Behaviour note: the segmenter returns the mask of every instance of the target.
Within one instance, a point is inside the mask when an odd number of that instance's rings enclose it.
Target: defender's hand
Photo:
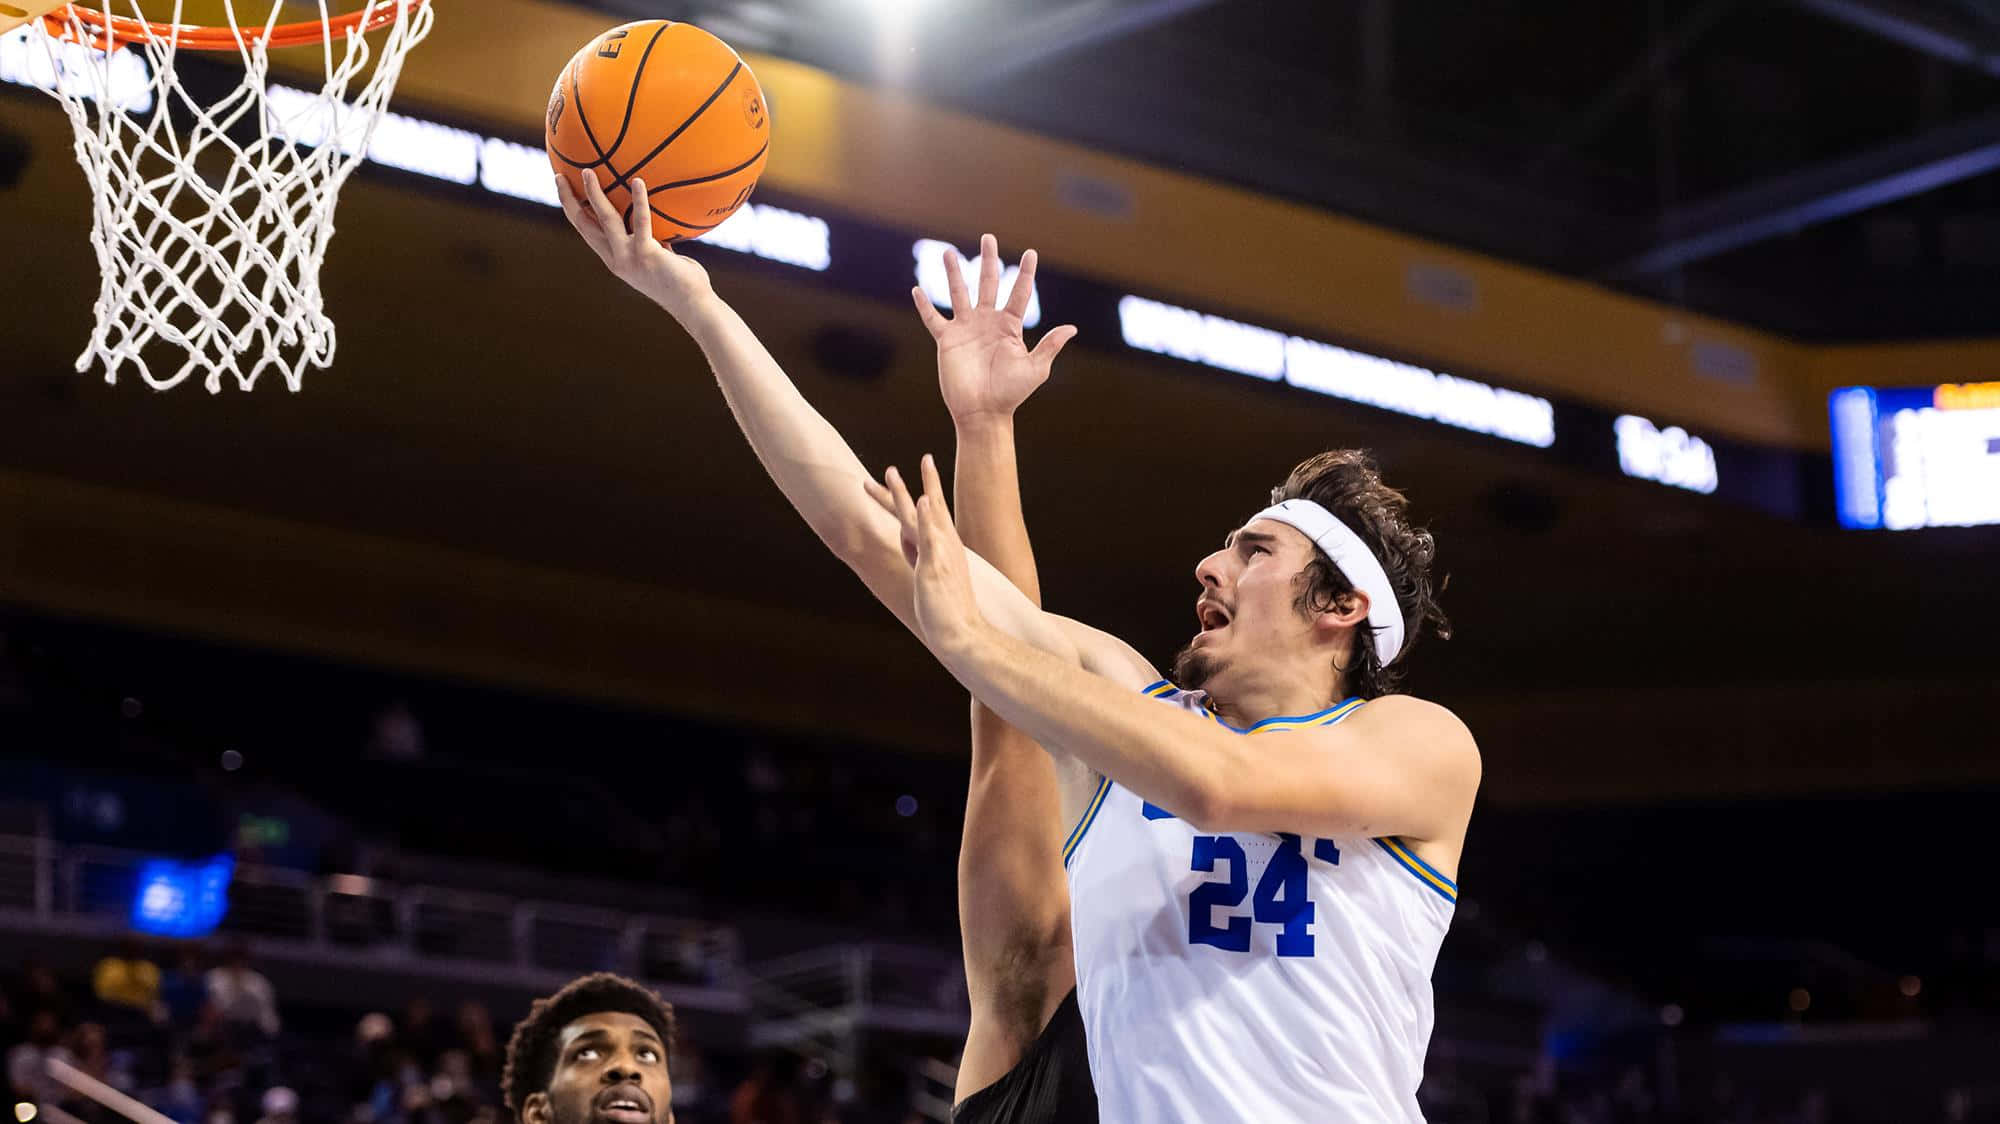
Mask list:
[[[705,270],[699,264],[678,254],[652,235],[647,186],[637,177],[628,184],[632,200],[629,223],[615,211],[593,172],[581,175],[584,186],[581,198],[567,176],[556,175],[558,193],[569,221],[611,272],[682,321],[699,300],[714,293]]]
[[[1053,361],[1077,330],[1068,324],[1048,331],[1031,352],[1024,342],[1023,321],[1032,297],[1038,255],[1031,249],[1025,253],[1007,305],[997,305],[1002,269],[996,239],[990,234],[982,236],[978,296],[976,302],[967,291],[960,257],[955,249],[945,251],[945,269],[954,314],[947,320],[919,286],[911,291],[917,311],[936,342],[941,393],[955,422],[961,424],[987,417],[1008,417],[1048,378]]]

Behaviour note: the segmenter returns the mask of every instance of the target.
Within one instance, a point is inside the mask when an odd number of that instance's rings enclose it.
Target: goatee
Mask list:
[[[1172,680],[1175,686],[1184,691],[1202,690],[1224,668],[1222,662],[1190,643],[1175,656],[1172,672]]]

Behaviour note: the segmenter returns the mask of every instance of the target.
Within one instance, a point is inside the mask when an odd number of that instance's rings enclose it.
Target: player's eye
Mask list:
[[[601,1053],[597,1047],[591,1046],[587,1046],[578,1049],[573,1056],[573,1059],[578,1061],[595,1060]]]
[[[660,1055],[657,1051],[649,1047],[644,1047],[635,1052],[641,1060],[656,1063],[660,1060]]]

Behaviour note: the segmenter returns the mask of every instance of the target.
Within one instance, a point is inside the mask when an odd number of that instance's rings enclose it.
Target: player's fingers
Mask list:
[[[1078,333],[1078,329],[1072,325],[1062,325],[1047,332],[1038,343],[1031,353],[1030,359],[1039,365],[1046,366],[1052,364],[1061,351]]]
[[[584,197],[600,228],[607,233],[624,229],[625,225],[605,193],[594,172],[586,170],[583,174],[584,188]]]
[[[603,231],[592,214],[578,197],[575,189],[566,176],[556,175],[557,192],[565,214],[572,226],[593,250],[602,256],[606,249]]]
[[[635,177],[628,183],[631,201],[629,213],[629,232],[634,239],[652,237],[652,223],[648,189],[643,179]]]
[[[965,280],[963,259],[955,248],[947,248],[944,252],[944,261],[947,284],[954,318],[961,316],[972,306]]]
[[[1007,302],[1006,311],[1019,318],[1025,319],[1032,299],[1034,281],[1038,264],[1038,254],[1030,248],[1022,256],[1018,273]]]
[[[874,502],[892,516],[898,516],[896,502],[892,493],[879,482],[871,478],[864,478],[864,491]]]
[[[943,503],[944,492],[934,456],[925,453],[921,462],[921,478],[925,495],[938,496],[938,502]]]
[[[978,307],[998,308],[998,291],[1002,273],[997,241],[994,235],[987,233],[981,237]]]
[[[895,467],[891,466],[886,470],[884,481],[887,489],[891,494],[897,516],[906,529],[912,529],[917,525],[916,506],[900,473]]]
[[[947,327],[948,321],[939,313],[928,295],[920,286],[912,287],[912,297],[918,313],[925,326],[935,338]]]

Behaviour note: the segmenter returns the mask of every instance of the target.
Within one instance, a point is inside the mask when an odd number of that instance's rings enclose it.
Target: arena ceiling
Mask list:
[[[1541,0],[1528,4],[1466,4],[1442,0],[594,0],[616,15],[694,18],[746,47],[791,57],[863,82],[896,85],[980,116],[1297,200],[1410,232],[1806,339],[1853,340],[1991,334],[2000,322],[2000,12],[1986,0]]]

